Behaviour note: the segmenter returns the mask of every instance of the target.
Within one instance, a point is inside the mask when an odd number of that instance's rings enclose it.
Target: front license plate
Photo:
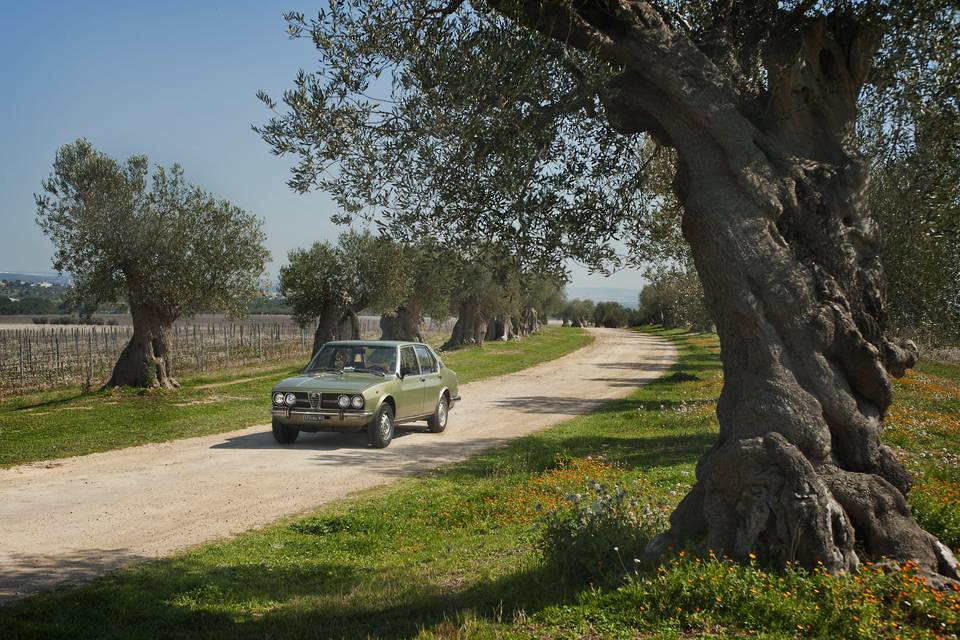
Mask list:
[[[326,416],[320,415],[308,414],[304,414],[303,418],[305,422],[323,422]]]

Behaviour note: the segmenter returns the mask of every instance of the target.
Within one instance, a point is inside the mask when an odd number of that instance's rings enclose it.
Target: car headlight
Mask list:
[[[345,395],[340,395],[338,399],[338,404],[340,408],[345,409],[349,407],[351,402],[350,397]]]
[[[296,402],[296,398],[295,394],[291,393],[287,393],[284,399],[285,403],[289,406],[293,406]]]
[[[351,403],[352,407],[356,409],[362,409],[364,405],[364,400],[363,396],[359,395],[352,396]]]
[[[273,401],[274,403],[279,405],[284,403],[284,395],[282,392],[278,392],[273,394]]]

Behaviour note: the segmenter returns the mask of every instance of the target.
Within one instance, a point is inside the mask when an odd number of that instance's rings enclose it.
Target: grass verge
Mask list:
[[[296,373],[303,363],[291,361],[263,366],[183,378],[179,390],[149,390],[117,389],[84,393],[77,388],[21,395],[0,399],[0,467],[91,453],[141,444],[229,431],[269,421],[269,391],[277,380]],[[516,342],[489,344],[485,347],[453,351],[445,355],[444,362],[458,373],[461,383],[513,372],[569,353],[591,342],[592,338],[581,329],[550,327],[540,333]]]
[[[179,556],[114,573],[87,585],[40,596],[0,608],[0,628],[15,638],[302,638],[373,637],[396,638],[667,638],[712,637],[929,638],[957,636],[960,593],[929,593],[907,569],[887,575],[871,567],[855,576],[837,577],[805,571],[768,572],[757,566],[732,564],[721,559],[680,557],[666,566],[591,585],[561,573],[535,526],[544,510],[562,509],[593,480],[670,509],[691,484],[695,462],[716,437],[714,402],[721,383],[715,338],[663,333],[677,342],[682,358],[667,376],[596,412],[437,471],[328,506],[307,517],[288,520],[225,542],[205,545]],[[916,379],[938,387],[926,389],[909,382],[899,385],[903,403],[927,403],[938,410],[953,402],[953,391],[936,398],[950,378],[921,372]],[[939,462],[920,459],[915,464],[927,470]]]

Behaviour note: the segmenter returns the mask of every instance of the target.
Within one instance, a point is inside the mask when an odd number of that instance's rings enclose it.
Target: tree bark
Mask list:
[[[423,333],[423,317],[417,310],[407,306],[400,306],[394,312],[382,314],[380,322],[381,334],[381,340],[396,340],[424,342]]]
[[[472,302],[466,302],[459,305],[458,316],[450,338],[443,347],[444,351],[466,345],[472,345],[483,346],[487,332],[487,322],[476,303]]]
[[[525,335],[527,335],[539,332],[541,321],[535,308],[529,306],[524,313],[523,326],[525,330]]]
[[[317,325],[315,330],[312,353],[316,354],[325,343],[336,340],[352,340],[361,338],[359,320],[356,311],[349,307],[345,308],[331,303],[323,309],[317,320]]]
[[[172,376],[172,357],[170,331],[175,318],[171,317],[155,307],[149,305],[131,304],[131,313],[133,321],[133,335],[116,362],[111,375],[105,387],[129,386],[149,388],[153,387],[168,388],[176,388],[180,386]]]
[[[513,317],[504,315],[499,315],[487,324],[486,341],[507,341],[517,337],[515,330]]]

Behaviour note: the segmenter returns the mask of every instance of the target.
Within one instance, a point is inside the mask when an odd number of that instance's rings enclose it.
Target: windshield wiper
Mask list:
[[[358,372],[375,374],[385,378],[385,373],[379,370],[372,369],[361,367],[344,367],[343,371],[354,372]]]

